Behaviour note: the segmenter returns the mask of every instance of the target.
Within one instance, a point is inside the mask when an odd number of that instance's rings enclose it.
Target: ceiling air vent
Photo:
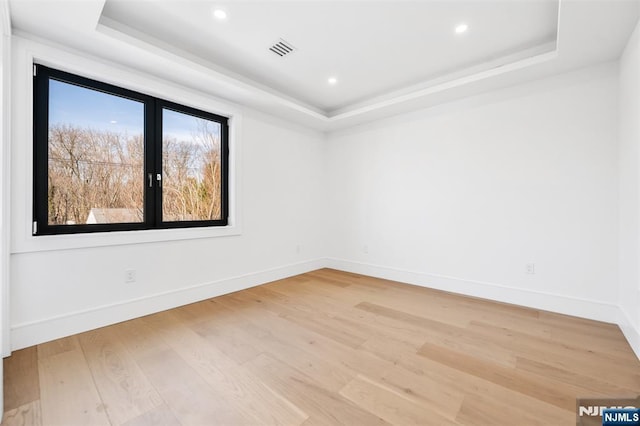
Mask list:
[[[294,52],[296,48],[286,41],[282,39],[280,39],[271,46],[269,48],[270,51],[281,57],[284,57]]]

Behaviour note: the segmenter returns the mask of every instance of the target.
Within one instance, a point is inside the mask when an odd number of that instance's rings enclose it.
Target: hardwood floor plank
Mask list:
[[[506,388],[532,397],[569,411],[575,410],[575,398],[586,393],[582,389],[550,379],[542,378],[538,376],[475,358],[471,355],[463,354],[428,343],[419,350],[418,354],[464,372],[492,382]],[[605,396],[603,392],[598,392],[598,396]]]
[[[575,424],[575,398],[634,396],[640,393],[640,363],[617,326],[334,270],[323,269],[260,286],[21,350],[5,360],[5,424],[78,426],[107,424],[133,426],[270,425],[447,425],[554,425]]]
[[[360,349],[366,351],[372,355],[384,360],[394,365],[398,364],[403,355],[407,353],[416,353],[422,345],[420,344],[416,344],[388,337],[373,337],[363,344]]]
[[[247,367],[255,374],[271,384],[289,400],[309,414],[310,418],[314,418],[315,423],[347,425],[380,425],[387,424],[384,420],[373,414],[356,406],[340,395],[323,387],[312,378],[267,354],[261,354],[253,360],[247,363]]]
[[[12,356],[4,359],[3,369],[4,373],[3,381],[4,391],[4,411],[10,411],[19,407],[35,401],[40,398],[40,392],[38,372],[37,351],[37,347],[34,346],[13,352]]]
[[[552,419],[548,424],[565,424],[560,420],[566,418],[567,413],[574,414],[573,409],[570,413],[566,408],[561,408],[531,396],[516,392],[509,388],[461,370],[457,369],[455,365],[451,367],[417,354],[404,353],[399,359],[395,368],[407,371],[419,377],[419,383],[425,383],[434,382],[437,389],[443,389],[443,393],[452,392],[458,392],[464,395],[474,395],[488,398],[498,401],[525,412],[539,413],[543,418]],[[412,383],[410,382],[400,382],[399,386],[403,383]]]
[[[428,376],[416,374],[398,366],[379,374],[379,376],[373,377],[377,382],[396,393],[410,399],[421,407],[425,412],[434,413],[449,420],[454,420],[461,407],[465,394],[465,390],[461,387],[455,387],[448,383],[442,381],[438,381]]]
[[[361,330],[350,330],[344,327],[345,326],[333,317],[337,313],[334,304],[333,309],[328,308],[329,303],[318,298],[312,298],[310,301],[308,296],[303,296],[299,299],[307,309],[288,310],[268,299],[254,297],[249,291],[245,295],[237,294],[233,294],[234,298],[242,300],[248,303],[258,303],[262,309],[266,309],[279,316],[324,336],[351,347],[356,348],[366,340],[367,336],[362,334]]]
[[[552,366],[543,362],[537,361],[522,357],[518,357],[516,364],[516,368],[520,370],[536,374],[542,377],[546,377],[584,389],[590,392],[597,392],[609,395],[631,395],[640,393],[640,386],[633,389],[622,387],[615,378],[611,378],[607,376],[606,372],[595,372],[591,374],[581,374]]]
[[[84,356],[77,341],[77,337],[65,338],[59,345],[47,344],[47,346],[55,348],[75,348],[71,350],[55,351],[42,351],[49,355],[43,357],[39,350],[39,375],[41,394],[41,400],[42,424],[47,425],[59,425],[63,426],[76,425],[106,425],[110,424],[102,401],[96,388]]]
[[[116,324],[110,327],[114,336],[115,334],[119,341],[136,360],[162,351],[170,349],[163,339],[161,334],[147,324],[147,320],[152,320],[153,316],[149,316],[140,318],[136,320]]]
[[[364,303],[381,306],[414,316],[432,320],[442,323],[463,328],[467,326],[469,322],[469,317],[461,314],[458,304],[454,303],[447,299],[443,300],[429,298],[421,299],[415,297],[415,294],[405,294],[391,290],[385,295],[376,294]]]
[[[413,400],[409,394],[397,392],[364,376],[359,375],[338,392],[346,398],[365,410],[378,416],[391,424],[402,425],[431,425],[435,426],[456,425],[453,421],[440,416],[437,412],[426,410]]]
[[[309,330],[285,318],[278,318],[269,316],[278,323],[270,326],[268,321],[262,321],[257,325],[248,320],[244,324],[240,321],[224,330],[235,337],[245,341],[252,341],[258,346],[251,349],[254,357],[263,352],[273,353],[285,362],[289,361],[311,376],[320,377],[322,381],[330,387],[341,387],[358,373],[364,373],[370,371],[383,371],[390,367],[389,363],[359,348],[357,350],[319,334],[314,330]],[[316,371],[319,366],[317,353],[325,356],[319,362],[333,361],[332,365],[338,364],[334,367],[329,367],[335,371],[328,376],[322,371]],[[242,351],[238,351],[232,358],[244,363],[244,359],[249,356]],[[225,343],[218,340],[211,340],[211,344],[218,346],[224,351]],[[210,337],[207,333],[206,323],[201,325],[200,333]],[[282,336],[287,336],[286,341],[282,341]],[[332,378],[335,373],[337,384]],[[345,374],[344,367],[350,372]],[[250,335],[245,336],[249,331]]]
[[[560,425],[564,424],[569,425],[575,422],[575,413],[565,411],[561,419],[556,415],[550,418],[546,417],[538,412],[533,412],[528,410],[524,410],[499,400],[478,394],[466,395],[460,410],[459,414],[456,418],[456,422],[461,425],[478,426],[493,426],[501,424],[506,424],[510,422],[521,425],[542,426],[547,426],[556,424]]]
[[[608,381],[615,384],[619,387],[626,388],[640,393],[640,363],[637,359],[622,363],[623,358],[609,353],[601,352],[599,347],[595,346],[590,347],[585,342],[579,347],[558,342],[551,341],[510,330],[506,327],[483,326],[471,330],[489,344],[493,343],[512,352],[521,358],[530,358],[535,357],[551,368],[567,372],[566,378],[573,374],[574,377],[583,376],[592,376],[604,383]],[[609,366],[606,371],[598,369],[598,365],[608,364]]]
[[[326,268],[321,269],[304,274],[310,280],[324,280],[341,288],[348,287],[349,285],[363,281],[364,276]]]
[[[236,409],[228,403],[226,396],[216,391],[174,351],[170,349],[147,355],[137,361],[143,371],[159,393],[176,418],[186,425],[212,424],[233,425],[252,424],[252,419],[245,413]]]
[[[42,426],[41,412],[39,400],[36,400],[9,410],[5,410],[2,422],[2,426]]]
[[[227,322],[234,322],[236,317],[234,316],[233,312],[221,306],[216,304],[211,300],[207,300],[183,306],[175,310],[175,312],[182,320],[187,322],[192,325],[195,325],[202,322],[210,322],[218,324],[223,324]]]
[[[243,364],[263,352],[260,342],[255,341],[255,338],[249,335],[242,325],[230,324],[224,325],[203,323],[193,327],[194,331],[208,341],[209,344],[216,347],[226,355],[240,364]]]
[[[149,411],[161,405],[164,401],[151,385],[133,358],[109,328],[101,328],[78,336],[98,391],[106,408],[107,414],[112,424],[120,425]]]
[[[62,353],[75,350],[79,350],[79,344],[75,335],[67,337],[44,343],[37,346],[38,354],[38,358],[41,359],[53,356]]]
[[[515,366],[516,358],[510,350],[483,338],[466,329],[400,311],[376,304],[364,302],[355,307],[365,311],[412,325],[418,327],[422,333],[422,341],[437,344],[458,352],[472,353],[477,357],[507,366]]]
[[[183,426],[165,404],[160,405],[162,406],[156,407],[145,413],[124,423],[122,426]]]
[[[336,391],[354,377],[353,373],[335,360],[328,360],[319,354],[318,342],[326,342],[323,336],[267,312],[260,315],[251,315],[246,317],[248,321],[241,326],[233,326],[233,335],[238,336],[246,336],[244,340],[253,342],[259,349],[259,353],[267,352],[284,362],[293,366],[321,383],[329,389]],[[243,312],[239,308],[238,313]],[[219,303],[226,303],[224,300]]]
[[[157,318],[164,320],[165,326],[161,323],[155,324],[165,330],[164,335],[166,343],[217,392],[224,395],[233,406],[251,416],[257,424],[290,425],[298,425],[304,422],[308,417],[306,413],[261,381],[251,375],[242,367],[213,346],[185,324],[179,327],[174,327],[181,322],[173,312],[165,312]]]

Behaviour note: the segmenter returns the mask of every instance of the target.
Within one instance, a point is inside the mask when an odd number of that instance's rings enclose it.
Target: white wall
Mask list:
[[[620,68],[620,99],[618,99],[618,64],[605,64],[327,135],[295,126],[265,114],[231,105],[241,122],[241,154],[238,158],[241,235],[106,245],[79,247],[29,237],[31,182],[29,63],[25,53],[42,48],[34,45],[14,47],[13,128],[11,190],[11,342],[14,349],[325,266],[612,322],[619,321],[619,299],[631,318],[640,309],[618,291],[618,268],[626,275],[638,260],[618,264],[618,221],[622,234],[635,226],[635,237],[619,245],[623,255],[640,239],[633,217],[618,210],[618,186],[623,197],[638,190],[637,157],[618,180],[618,125],[629,142],[621,148],[620,161],[627,157],[623,149],[637,150],[637,98],[621,92],[637,93],[637,29]],[[73,52],[55,51],[49,55],[66,64],[73,63]],[[137,269],[137,284],[124,284],[124,269]],[[139,81],[153,80],[171,92],[178,90],[171,82],[160,83],[141,73]],[[536,262],[536,274],[525,275],[525,263]],[[120,75],[122,68],[112,64],[108,77]],[[628,201],[638,211],[638,193]],[[79,65],[89,67],[90,60],[83,58]],[[93,70],[105,65],[95,62]]]
[[[330,248],[331,264],[337,268],[607,321],[617,320],[617,64],[606,64],[428,110],[419,111],[329,136],[328,151],[330,169],[329,208],[334,212]],[[525,264],[535,262],[535,275],[526,275]]]
[[[619,159],[620,176],[619,187],[620,212],[619,229],[620,307],[622,311],[621,326],[627,338],[640,355],[640,229],[639,225],[640,217],[640,24],[638,24],[626,47],[620,60],[619,89],[619,138],[620,142]]]
[[[15,128],[12,164],[25,166],[14,167],[12,178],[12,227],[14,234],[11,259],[11,342],[14,349],[220,294],[318,268],[318,259],[324,255],[322,224],[324,160],[324,137],[321,133],[289,125],[285,122],[251,110],[235,110],[234,120],[243,119],[240,126],[242,151],[237,160],[242,186],[238,196],[242,207],[237,218],[242,223],[241,235],[232,236],[66,249],[50,249],[49,238],[24,236],[31,190],[30,143],[27,93],[15,93],[14,100]],[[22,66],[25,44],[18,40],[14,46],[16,67],[15,86],[18,90],[25,87]],[[130,268],[137,269],[137,283],[124,284],[124,271]],[[167,94],[176,90],[167,84]]]
[[[9,163],[10,119],[11,115],[9,107],[11,95],[10,78],[10,49],[11,27],[9,16],[8,6],[6,2],[0,2],[0,134],[0,352],[4,353],[8,352],[8,339],[9,319],[6,307],[8,303],[9,253],[8,235],[9,231],[9,207],[6,201],[9,189],[7,176],[10,168]],[[0,363],[0,382],[3,378],[3,363]],[[3,401],[3,387],[0,385],[0,401]],[[0,402],[0,417],[4,412],[4,407]]]

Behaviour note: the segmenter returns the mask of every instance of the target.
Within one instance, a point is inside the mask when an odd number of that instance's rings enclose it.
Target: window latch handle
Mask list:
[[[153,175],[152,173],[148,173],[148,184],[150,188],[153,187]]]

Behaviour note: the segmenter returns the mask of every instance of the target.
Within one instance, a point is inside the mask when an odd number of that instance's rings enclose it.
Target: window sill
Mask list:
[[[64,250],[110,246],[153,243],[171,241],[224,237],[241,235],[241,230],[239,226],[230,225],[224,227],[160,229],[133,231],[121,231],[98,233],[55,235],[29,236],[19,241],[14,241],[11,254],[48,251]]]

